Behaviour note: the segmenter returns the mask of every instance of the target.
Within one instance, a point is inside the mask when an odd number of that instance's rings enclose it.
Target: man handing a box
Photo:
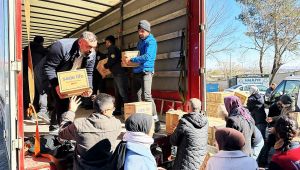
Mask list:
[[[154,68],[157,50],[157,44],[156,40],[152,34],[150,33],[151,29],[150,23],[146,20],[141,20],[138,25],[138,34],[140,39],[137,45],[137,49],[138,49],[140,54],[138,56],[131,58],[124,56],[126,64],[131,65],[137,63],[140,65],[133,69],[133,81],[132,85],[133,95],[136,101],[143,101],[152,102],[152,114],[155,121],[155,130],[156,132],[160,130],[160,125],[159,120],[157,116],[156,107],[154,102],[152,98],[151,92],[152,80],[154,72]]]
[[[60,72],[74,70],[82,68],[86,68],[90,89],[80,94],[84,97],[90,97],[92,93],[92,82],[93,72],[95,60],[95,49],[97,45],[97,39],[94,33],[88,31],[84,31],[79,39],[73,38],[62,39],[55,42],[50,46],[48,55],[47,56],[47,60],[44,68],[51,85],[51,92],[53,96],[55,104],[55,108],[51,116],[51,120],[49,128],[49,131],[54,131],[58,129],[58,123],[60,123],[61,115],[68,110],[69,99],[63,99],[67,96],[61,94],[58,83],[57,72]]]

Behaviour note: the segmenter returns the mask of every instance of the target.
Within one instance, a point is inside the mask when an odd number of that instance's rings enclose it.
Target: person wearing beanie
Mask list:
[[[257,170],[258,166],[256,162],[253,158],[249,157],[243,152],[240,150],[244,147],[245,143],[245,139],[242,133],[234,129],[230,128],[222,128],[216,130],[215,135],[216,140],[218,148],[219,148],[219,152],[213,156],[208,160],[207,166],[207,170],[231,170],[235,169],[252,170]]]
[[[106,64],[104,64],[104,69],[109,69],[112,73],[113,77],[115,94],[116,98],[116,109],[114,113],[114,115],[121,115],[121,109],[123,104],[129,102],[127,93],[128,89],[128,78],[126,74],[125,68],[121,67],[121,52],[119,48],[115,46],[115,37],[112,35],[110,35],[105,38],[105,45],[108,51],[107,56],[108,60]]]
[[[124,170],[156,170],[157,168],[156,162],[151,152],[150,147],[154,141],[152,137],[154,132],[154,122],[152,116],[145,114],[139,113],[135,113],[126,119],[125,124],[126,131],[122,140],[126,142],[126,154],[125,159]]]
[[[251,86],[249,92],[250,92],[250,96],[248,98],[247,104],[247,108],[251,114],[255,122],[255,126],[258,128],[262,135],[265,140],[266,127],[267,127],[265,108],[264,105],[264,100],[263,96],[259,94],[259,89],[255,86]]]
[[[152,102],[152,114],[155,121],[155,132],[158,132],[160,129],[160,123],[157,115],[156,106],[153,99],[151,94],[152,82],[154,71],[155,61],[157,53],[157,41],[151,33],[151,24],[146,20],[141,20],[138,24],[138,29],[139,41],[137,45],[137,48],[139,52],[139,55],[135,57],[129,58],[125,56],[124,62],[129,64],[136,63],[140,65],[136,67],[133,70],[132,93],[134,101],[141,101]]]
[[[198,170],[200,166],[204,161],[207,153],[207,142],[208,138],[207,134],[208,128],[208,120],[206,116],[201,111],[201,101],[195,98],[191,98],[189,102],[189,113],[184,115],[180,120],[176,128],[173,133],[170,137],[170,142],[173,146],[177,146],[177,151],[175,160],[172,169],[175,170]]]

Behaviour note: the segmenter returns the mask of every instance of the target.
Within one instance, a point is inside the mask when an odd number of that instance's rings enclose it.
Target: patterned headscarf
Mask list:
[[[224,98],[225,107],[228,113],[228,116],[232,116],[239,115],[243,116],[246,120],[250,122],[250,121],[254,120],[251,117],[251,116],[248,112],[246,108],[243,107],[239,98],[235,96],[229,96]]]

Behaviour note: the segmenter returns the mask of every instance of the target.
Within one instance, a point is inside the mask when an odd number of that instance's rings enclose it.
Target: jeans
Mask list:
[[[139,73],[133,74],[132,86],[132,90],[133,98],[135,101],[141,101],[152,102],[152,113],[153,117],[157,122],[158,120],[156,106],[152,97],[151,93],[152,83],[153,73],[151,72],[142,72],[144,73]]]
[[[128,78],[123,74],[116,74],[118,75],[114,75],[114,85],[116,101],[115,103],[117,112],[121,112],[122,105],[125,103],[128,103],[128,93],[127,95],[128,89]]]
[[[44,94],[39,94],[39,104],[40,108],[39,109],[39,113],[46,113],[48,109],[47,108],[47,103],[48,105],[47,99],[47,95],[48,97],[47,93],[42,93]]]
[[[252,147],[252,153],[251,157],[255,159],[256,161],[264,145],[264,140],[260,140],[262,141],[260,142],[255,146]]]

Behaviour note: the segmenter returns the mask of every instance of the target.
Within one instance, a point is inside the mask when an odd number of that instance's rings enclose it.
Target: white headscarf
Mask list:
[[[251,86],[249,90],[250,95],[259,93],[259,89],[255,86]]]

